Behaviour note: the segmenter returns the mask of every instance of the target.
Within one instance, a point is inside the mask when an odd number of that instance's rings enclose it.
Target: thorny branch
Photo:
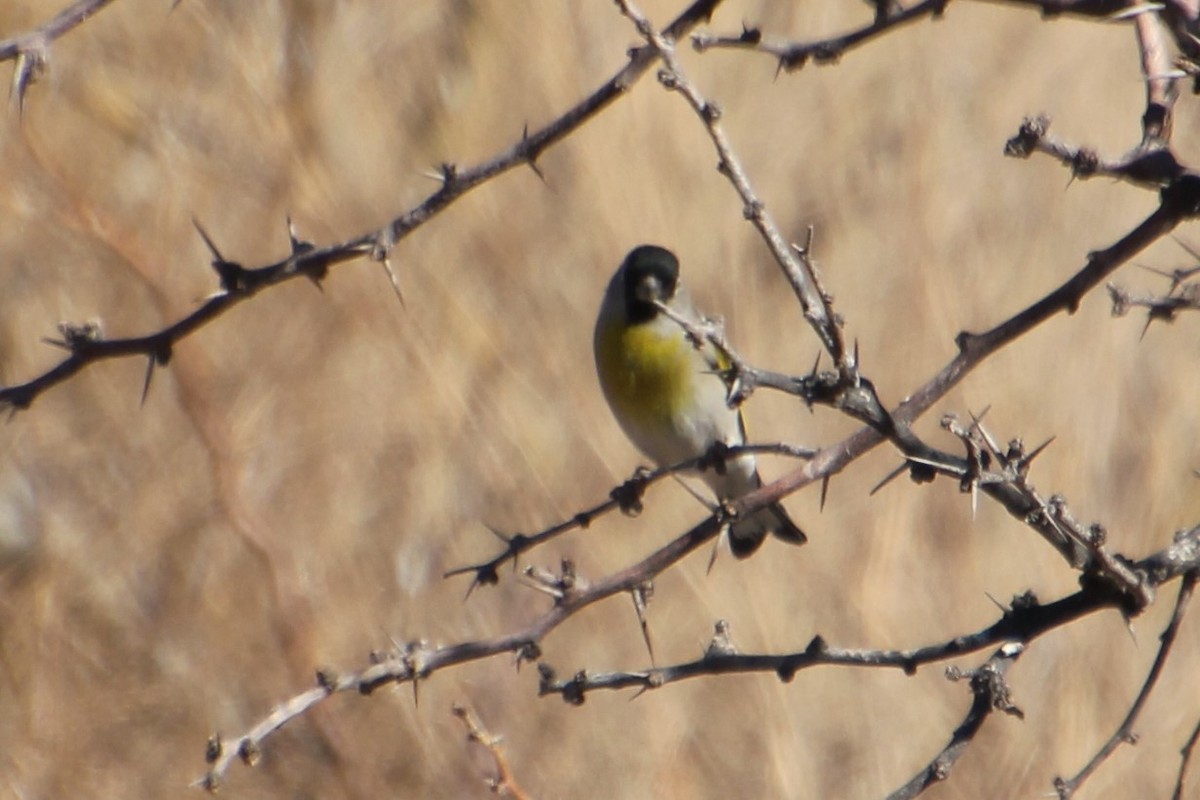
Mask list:
[[[694,661],[633,672],[579,673],[560,680],[554,671],[544,667],[538,694],[559,694],[568,702],[579,703],[589,691],[635,688],[643,692],[688,679],[713,675],[751,673],[771,673],[788,683],[799,671],[818,666],[846,666],[902,670],[906,675],[914,675],[921,666],[955,658],[1007,643],[1028,644],[1042,635],[1098,611],[1111,608],[1120,609],[1124,598],[1095,582],[1070,595],[1042,605],[1032,593],[1020,594],[997,622],[978,631],[934,644],[903,650],[854,649],[831,646],[821,635],[815,635],[804,650],[782,654],[741,654],[732,646],[727,625],[718,624],[717,635],[702,656]],[[1188,573],[1189,565],[1200,561],[1200,526],[1178,535],[1172,546],[1137,563],[1136,568],[1148,574],[1154,588]]]
[[[1129,613],[1136,613],[1153,599],[1138,577],[1105,549],[1102,529],[1084,529],[1070,516],[1061,498],[1043,499],[1025,479],[1031,458],[1020,447],[1010,453],[992,445],[988,454],[1006,467],[1004,476],[980,476],[983,463],[974,465],[925,445],[910,429],[914,419],[992,353],[1060,311],[1074,311],[1084,295],[1120,265],[1200,209],[1200,178],[1179,166],[1167,150],[1160,150],[1133,159],[1145,167],[1139,174],[1144,179],[1156,155],[1166,155],[1171,167],[1169,174],[1160,174],[1154,183],[1163,186],[1161,207],[1129,235],[1107,250],[1091,254],[1088,263],[1073,278],[1037,302],[984,334],[959,334],[960,353],[946,368],[889,415],[871,382],[859,374],[857,359],[829,344],[829,336],[821,335],[831,353],[840,353],[844,360],[836,377],[814,373],[799,379],[751,369],[735,357],[719,331],[695,329],[673,315],[692,338],[706,338],[730,356],[734,374],[727,377],[731,387],[731,402],[742,402],[755,386],[764,385],[800,396],[808,403],[825,403],[867,423],[870,427],[819,454],[803,468],[743,498],[735,507],[737,513],[749,513],[820,477],[827,478],[882,440],[872,434],[891,440],[911,462],[913,478],[922,479],[923,468],[931,468],[962,479],[973,494],[981,489],[1050,542],[1072,566],[1109,580],[1129,597]],[[719,116],[679,70],[669,42],[653,36],[651,25],[629,2],[618,0],[619,7],[663,53],[665,68],[659,80],[684,95],[704,122],[721,156],[722,168],[754,213],[748,212],[774,253],[779,234],[751,190],[738,160],[717,122]],[[1027,120],[1006,146],[1005,154],[1022,157],[1043,148],[1055,152],[1069,148],[1048,138],[1048,119]],[[793,269],[779,260],[798,297],[804,298],[815,284],[812,272]],[[826,320],[836,320],[825,291],[820,290]],[[804,265],[808,267],[807,248],[797,248],[805,256]],[[841,342],[840,329],[833,328],[833,335]],[[828,456],[831,462],[821,465],[822,456]]]
[[[780,70],[790,72],[802,68],[810,59],[819,64],[836,63],[844,53],[894,29],[927,16],[937,19],[942,16],[950,0],[924,0],[908,8],[879,14],[871,24],[834,37],[802,43],[780,41],[764,37],[760,29],[746,26],[740,34],[732,35],[692,34],[692,46],[699,52],[717,48],[748,49],[771,55],[777,59]]]
[[[643,509],[643,496],[650,486],[669,476],[710,469],[722,471],[726,460],[743,453],[784,455],[795,458],[810,458],[816,451],[783,443],[715,447],[703,456],[665,467],[637,470],[631,478],[612,489],[607,499],[533,534],[516,533],[508,534],[495,530],[491,531],[505,544],[502,551],[486,561],[449,570],[443,577],[475,573],[467,595],[478,586],[495,585],[499,580],[499,567],[511,560],[515,569],[520,555],[572,530],[588,528],[595,519],[617,509],[629,516],[637,516]]]
[[[1135,16],[1134,23],[1141,60],[1143,76],[1146,84],[1146,109],[1142,118],[1143,138],[1139,148],[1143,152],[1169,146],[1173,125],[1173,110],[1178,95],[1177,78],[1170,76],[1173,70],[1165,39],[1163,22],[1159,14],[1148,11],[1152,6],[1147,5]]]
[[[1071,146],[1048,133],[1049,120],[1045,115],[1024,120],[1017,134],[1005,144],[1005,155],[1024,159],[1036,152],[1051,156],[1070,168],[1073,177],[1083,179],[1099,176],[1120,179],[1142,188],[1159,190],[1184,177],[1187,171],[1165,147],[1145,149],[1139,147],[1124,157],[1117,159],[1105,159],[1093,150]]]
[[[805,248],[797,248],[803,259],[797,263],[755,194],[719,123],[720,111],[687,80],[674,54],[673,42],[655,33],[652,25],[630,0],[616,0],[622,12],[634,22],[642,36],[661,53],[664,65],[659,81],[683,95],[704,124],[720,156],[720,170],[734,185],[745,204],[747,218],[754,222],[791,283],[809,321],[838,366],[838,382],[827,384],[828,402],[863,421],[897,445],[906,456],[924,463],[944,463],[947,456],[924,445],[909,428],[910,420],[888,415],[871,383],[859,374],[857,359],[847,353],[827,292],[821,289]],[[1162,189],[1162,206],[1145,223],[1107,252],[1114,254],[1110,264],[1097,253],[1071,281],[994,329],[978,336],[961,334],[958,341],[963,365],[958,375],[942,387],[942,394],[987,356],[1060,310],[1073,311],[1080,301],[1109,272],[1200,209],[1200,177],[1186,171],[1164,147],[1138,151],[1116,165],[1101,165],[1098,156],[1083,157],[1080,150],[1066,159],[1067,147],[1048,136],[1048,118],[1028,120],[1004,150],[1009,155],[1024,157],[1035,151],[1050,152],[1069,162],[1078,174],[1093,174],[1103,166],[1109,173]],[[1151,599],[1139,580],[1105,550],[1100,535],[1073,534],[1073,520],[1053,511],[1025,482],[1023,473],[1017,480],[990,482],[984,490],[1003,503],[1010,513],[1034,527],[1074,566],[1108,577],[1131,598],[1131,611],[1145,607]],[[756,495],[787,485],[773,500],[806,483],[819,457],[802,469],[745,498],[739,512],[757,509]],[[796,394],[813,403],[816,375],[792,380]],[[1146,29],[1143,64],[1159,64],[1151,29]],[[1160,84],[1148,78],[1150,100],[1160,96]],[[802,473],[807,480],[790,485]],[[1125,254],[1124,242],[1136,248]],[[749,391],[743,383],[740,400]],[[756,383],[768,383],[760,373]]]
[[[935,462],[945,456],[924,446],[911,430],[912,423],[987,358],[1059,312],[1073,312],[1087,294],[1123,263],[1200,211],[1200,176],[1185,170],[1160,191],[1160,206],[1131,232],[1106,249],[1091,253],[1085,265],[1058,288],[989,330],[979,333],[961,332],[956,340],[960,352],[941,370],[890,412],[884,410],[870,382],[864,378],[853,392],[835,393],[829,402],[867,421],[869,426],[838,443],[823,448],[801,468],[733,503],[735,511],[742,513],[777,500],[814,481],[829,477],[887,438],[913,461]],[[1008,482],[980,485],[982,491],[1002,503],[1011,515],[1034,527],[1074,565],[1107,575],[1134,598],[1145,598],[1140,589],[1063,538],[1059,525],[1046,518],[1041,506]],[[824,398],[812,396],[810,381],[796,380],[796,393],[810,402],[822,402]]]
[[[561,624],[582,609],[613,595],[634,590],[719,534],[727,523],[724,513],[718,512],[634,565],[592,583],[580,581],[568,562],[558,577],[543,577],[547,589],[556,595],[553,607],[522,630],[495,638],[467,642],[434,648],[423,642],[412,642],[401,652],[381,655],[373,659],[374,663],[360,672],[340,675],[324,669],[318,673],[318,687],[305,692],[278,706],[231,746],[214,737],[206,751],[210,769],[197,783],[210,791],[218,789],[222,778],[236,759],[252,763],[261,752],[261,742],[289,721],[302,714],[332,694],[352,691],[367,695],[385,685],[423,680],[439,670],[503,653],[517,653],[517,665],[540,658],[542,640]]]
[[[1155,686],[1168,657],[1192,595],[1199,573],[1195,571],[1189,571],[1183,575],[1174,611],[1167,627],[1160,636],[1161,644],[1155,660],[1139,693],[1119,727],[1081,771],[1071,779],[1055,778],[1054,785],[1060,800],[1068,800],[1109,756],[1123,743],[1136,744],[1137,737],[1133,727],[1147,699]]]
[[[1170,283],[1167,293],[1161,296],[1136,294],[1113,283],[1106,284],[1112,303],[1113,316],[1123,316],[1136,306],[1146,307],[1147,311],[1146,321],[1142,332],[1142,337],[1156,319],[1171,323],[1181,310],[1200,310],[1200,280],[1193,280],[1200,272],[1200,251],[1181,240],[1175,239],[1192,259],[1192,265],[1184,268],[1178,268],[1168,271],[1156,268],[1143,266],[1146,270],[1168,279]]]
[[[331,266],[366,255],[385,262],[398,241],[474,187],[522,163],[536,169],[536,157],[607,106],[661,57],[666,65],[659,79],[684,95],[704,121],[721,157],[721,168],[741,194],[747,214],[769,243],[841,373],[830,391],[842,392],[840,403],[870,424],[802,469],[736,504],[733,512],[750,512],[822,475],[831,474],[887,436],[917,463],[909,424],[984,358],[1059,310],[1074,310],[1082,296],[1139,250],[1197,211],[1197,179],[1167,151],[1174,89],[1162,66],[1164,49],[1154,27],[1158,16],[1142,13],[1135,16],[1148,88],[1143,145],[1129,157],[1108,163],[1085,151],[1070,149],[1040,133],[1021,137],[1033,146],[1015,154],[1046,152],[1068,163],[1079,177],[1103,173],[1162,190],[1162,205],[1143,224],[1107,251],[1093,255],[1080,273],[1047,297],[985,334],[959,336],[960,355],[893,413],[885,412],[870,384],[863,381],[856,401],[845,396],[858,365],[842,343],[839,323],[803,249],[797,265],[749,184],[718,123],[720,112],[687,82],[674,59],[674,42],[713,10],[719,0],[693,3],[663,34],[657,34],[627,2],[622,4],[651,45],[632,52],[629,64],[601,88],[558,119],[488,161],[462,171],[449,164],[442,166],[442,186],[417,206],[379,230],[321,250],[292,236],[292,252],[284,261],[249,269],[224,258],[209,241],[222,290],[190,315],[159,332],[143,337],[107,340],[96,326],[62,324],[59,345],[70,352],[55,368],[24,384],[0,389],[0,403],[27,408],[39,394],[98,360],[135,355],[147,356],[150,368],[168,363],[175,342],[262,288],[302,275],[319,282]],[[717,534],[725,522],[722,510],[647,559],[592,586],[580,585],[566,568],[555,589],[556,606],[523,632],[497,639],[432,649],[418,642],[352,677],[320,673],[319,687],[280,707],[231,750],[214,741],[209,751],[213,766],[203,783],[213,789],[236,755],[253,762],[263,738],[331,693],[353,689],[366,693],[388,682],[416,681],[443,667],[504,652],[518,652],[518,661],[537,658],[539,641],[575,611],[612,594],[633,589]],[[0,60],[17,59],[13,85],[18,104],[44,64],[47,45],[112,0],[80,0],[36,31],[0,43]],[[800,66],[808,59],[831,60],[848,48],[910,20],[944,12],[946,1],[903,8],[879,2],[875,23],[854,34],[774,53],[787,70]],[[1179,575],[1178,564],[1197,569],[1194,530],[1163,554],[1134,565],[1151,588]],[[921,774],[940,779],[970,736],[995,704],[997,694],[976,688],[976,705],[943,754]],[[1044,12],[1110,16],[1127,6],[1103,0],[1034,1]],[[1124,739],[1169,650],[1167,632],[1154,669],[1125,724],[1110,742],[1113,748]],[[698,47],[747,46],[771,52],[757,31],[748,30],[734,43],[711,38],[695,42]],[[1092,610],[1124,602],[1097,584],[1086,584],[1076,596],[1103,598]],[[1195,575],[1189,571],[1171,624],[1176,627]],[[950,474],[980,477],[968,458]],[[490,568],[518,555],[531,544],[507,551]],[[622,504],[615,497],[592,511],[597,514]],[[587,524],[579,517],[544,533]],[[805,386],[811,394],[817,378],[815,371]],[[772,385],[764,373],[757,373],[760,385]],[[482,583],[483,565],[471,568]],[[714,651],[713,660],[737,655]],[[1181,787],[1191,742],[1180,771]]]
[[[969,680],[974,699],[963,722],[956,728],[947,744],[937,756],[905,785],[888,795],[888,800],[908,800],[918,796],[931,786],[946,779],[955,763],[994,710],[1000,710],[1019,719],[1025,718],[1023,712],[1012,702],[1010,689],[1005,681],[1007,670],[1025,650],[1020,644],[1006,644],[998,649],[980,668],[964,672],[953,667],[947,669],[947,677],[952,680]]]
[[[1134,307],[1143,307],[1147,309],[1146,321],[1142,331],[1143,338],[1154,321],[1172,322],[1179,312],[1187,310],[1200,310],[1200,280],[1193,280],[1200,272],[1200,252],[1181,241],[1176,240],[1193,259],[1193,266],[1166,271],[1150,267],[1143,268],[1170,280],[1170,287],[1165,295],[1136,294],[1114,283],[1106,284],[1112,303],[1112,315],[1122,317]]]
[[[53,41],[81,24],[113,0],[77,0],[48,22],[31,31],[0,41],[0,61],[15,60],[14,71],[10,86],[11,96],[18,106],[18,110],[22,109],[28,89],[47,68],[49,46]]]
[[[437,647],[418,641],[409,643],[398,652],[373,655],[371,664],[361,671],[343,674],[320,669],[316,686],[275,707],[265,718],[230,743],[214,736],[205,751],[210,770],[196,783],[214,792],[233,763],[239,759],[252,765],[259,759],[263,742],[286,723],[298,717],[334,694],[349,692],[369,694],[383,686],[425,680],[438,670],[508,652],[517,653],[517,664],[541,659],[541,641],[563,622],[587,606],[645,583],[718,534],[726,521],[720,513],[709,518],[638,563],[592,584],[580,580],[569,565],[564,565],[553,607],[525,628],[503,636]],[[857,651],[860,655],[829,662],[873,666],[893,666],[912,671],[921,660],[939,660],[980,649],[999,642],[1025,641],[1094,611],[1118,605],[1121,600],[1100,584],[1091,584],[1075,594],[1042,607],[1029,598],[1014,603],[1014,609],[993,626],[997,632],[983,631],[964,643],[957,639],[921,650],[896,653],[889,651]],[[826,645],[785,656],[739,656],[730,650],[725,636],[708,650],[709,674],[736,671],[770,671],[787,680],[816,656],[810,650],[834,651]],[[1200,568],[1200,526],[1178,534],[1171,546],[1136,563],[1151,585],[1156,587]],[[579,702],[587,690],[598,688],[646,687],[646,679],[630,677],[599,680],[580,673],[578,694],[561,691],[565,699]],[[691,666],[681,665],[651,671],[656,674],[679,669],[678,681]]]
[[[793,288],[805,317],[832,358],[843,381],[849,384],[855,381],[856,367],[842,337],[840,322],[833,312],[830,297],[822,288],[814,266],[805,250],[789,247],[763,202],[756,196],[745,171],[735,154],[719,121],[721,112],[716,104],[704,98],[686,77],[675,54],[674,43],[677,38],[660,34],[630,0],[617,0],[622,13],[630,19],[647,42],[660,56],[664,65],[658,76],[663,86],[681,94],[703,122],[719,156],[718,169],[732,184],[743,203],[743,214],[759,231]]]
[[[858,373],[857,358],[848,355],[828,295],[820,286],[809,259],[808,247],[795,249],[803,258],[797,263],[750,185],[745,172],[719,124],[719,112],[684,75],[674,53],[673,42],[655,33],[652,23],[628,0],[618,0],[618,6],[662,57],[664,66],[658,78],[667,88],[681,93],[704,123],[720,157],[720,171],[731,181],[745,204],[747,219],[753,221],[772,251],[804,307],[806,316],[840,368],[836,381],[817,374],[792,379],[750,369],[734,355],[719,330],[700,330],[660,305],[695,340],[707,339],[728,355],[734,366],[729,381],[731,405],[742,401],[756,385],[770,385],[801,396],[807,403],[826,402],[865,422],[895,443],[914,465],[921,465],[959,477],[974,495],[981,487],[1053,544],[1073,567],[1104,576],[1128,596],[1128,612],[1137,613],[1153,600],[1138,577],[1106,550],[1101,529],[1084,530],[1070,515],[1062,498],[1043,499],[1025,479],[1031,458],[1019,447],[1008,454],[993,445],[985,455],[1000,461],[1006,472],[999,476],[980,476],[986,464],[965,462],[927,446],[907,426],[888,416],[872,384]],[[1023,315],[1034,325],[1058,309],[1064,298],[1070,310],[1097,281],[1079,279],[1070,296],[1061,289],[1003,325],[1011,325]],[[1009,142],[1005,153],[1026,156],[1047,138],[1048,120],[1026,121],[1017,137]],[[746,504],[738,512],[750,512],[759,506]],[[1014,338],[1028,328],[1012,327]],[[1090,264],[1076,278],[1095,271]],[[494,577],[476,568],[477,576]],[[1182,205],[1197,203],[1191,196]],[[963,334],[958,343],[970,342]],[[970,444],[969,434],[960,436]]]
[[[766,35],[757,26],[746,26],[737,34],[695,33],[691,38],[694,49],[701,53],[714,48],[745,50],[767,55],[777,60],[777,71],[790,72],[798,70],[811,61],[818,64],[835,64],[848,51],[908,24],[927,17],[936,20],[943,17],[951,0],[922,0],[906,8],[897,3],[871,2],[876,12],[872,22],[841,34],[800,43]],[[1134,19],[1145,65],[1153,62],[1154,68],[1145,67],[1152,103],[1165,98],[1160,92],[1173,77],[1169,61],[1164,61],[1165,51],[1142,20],[1163,13],[1176,44],[1182,52],[1193,56],[1200,52],[1200,43],[1188,29],[1197,20],[1197,11],[1181,0],[1170,0],[1160,5],[1135,2],[1131,0],[988,0],[999,4],[1028,6],[1039,9],[1046,18],[1064,15],[1092,18],[1102,21],[1123,21]]]
[[[63,335],[69,355],[50,370],[22,384],[0,388],[0,408],[27,409],[40,394],[98,361],[139,355],[148,358],[148,371],[168,363],[176,343],[234,306],[266,288],[302,276],[319,283],[331,267],[366,256],[385,263],[398,242],[475,187],[522,164],[534,168],[541,153],[562,140],[625,93],[657,61],[658,53],[648,46],[631,52],[628,63],[592,94],[539,130],[524,133],[519,141],[487,161],[463,170],[452,164],[441,165],[441,186],[423,201],[382,228],[341,243],[319,248],[292,238],[292,252],[279,262],[252,269],[224,258],[204,235],[214,255],[212,266],[219,276],[220,290],[187,316],[155,333],[137,337],[107,340],[95,327],[84,336]],[[721,0],[694,0],[663,32],[675,40],[709,17]],[[77,329],[83,326],[64,323],[66,327]]]

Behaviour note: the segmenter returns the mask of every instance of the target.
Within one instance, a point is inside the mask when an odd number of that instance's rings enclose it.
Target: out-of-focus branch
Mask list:
[[[468,740],[481,745],[488,751],[495,768],[495,774],[484,779],[492,794],[514,800],[531,800],[531,796],[521,789],[515,780],[506,755],[500,745],[501,738],[489,732],[472,708],[456,704],[452,709],[453,715],[462,721],[467,731]]]
[[[524,164],[534,168],[541,153],[579,128],[627,91],[658,58],[658,52],[648,46],[631,51],[627,65],[585,99],[539,130],[524,133],[519,141],[487,161],[462,170],[452,164],[441,165],[441,187],[416,206],[378,230],[320,249],[292,238],[292,252],[280,262],[252,269],[226,259],[213,248],[213,266],[220,280],[220,290],[189,315],[153,334],[131,338],[105,339],[97,327],[87,326],[86,335],[71,335],[67,332],[84,330],[84,325],[67,325],[62,342],[70,354],[52,369],[24,383],[0,388],[0,407],[27,409],[38,395],[98,361],[133,356],[147,357],[149,370],[169,363],[175,343],[263,289],[302,276],[320,282],[334,265],[367,256],[386,263],[396,243],[474,188],[499,175]],[[672,40],[685,35],[698,23],[708,18],[721,0],[694,0],[663,32]]]
[[[785,654],[739,654],[729,641],[728,628],[719,624],[716,636],[701,658],[688,662],[637,671],[593,673],[582,671],[561,680],[549,666],[543,666],[539,695],[557,694],[573,704],[581,702],[589,691],[635,688],[642,692],[692,678],[737,673],[773,673],[784,681],[791,681],[797,672],[816,666],[842,666],[899,669],[910,675],[924,665],[955,658],[1006,643],[1027,644],[1053,630],[1101,610],[1124,607],[1125,598],[1102,583],[1089,583],[1077,592],[1043,606],[1030,592],[1017,597],[999,620],[988,627],[938,643],[905,650],[880,650],[831,647],[820,635],[814,637],[804,650]],[[1200,566],[1200,525],[1177,536],[1173,545],[1134,564],[1136,570],[1147,573],[1152,587],[1161,586]]]
[[[77,0],[52,19],[31,31],[0,41],[0,61],[15,60],[14,72],[11,83],[11,95],[20,110],[23,106],[27,90],[44,70],[48,62],[49,45],[56,39],[81,24],[113,0]]]
[[[956,762],[993,711],[999,710],[1023,720],[1025,714],[1012,702],[1011,692],[1005,680],[1007,669],[1023,654],[1024,648],[1018,644],[1007,644],[999,648],[980,668],[963,672],[952,667],[947,670],[947,677],[953,680],[969,679],[974,699],[963,722],[956,728],[947,744],[932,761],[903,786],[888,795],[888,800],[909,800],[920,795],[928,788],[945,780]]]
[[[49,21],[31,31],[12,37],[0,40],[0,61],[10,60],[19,57],[21,53],[37,47],[43,47],[81,24],[114,0],[76,0]]]
[[[1199,573],[1191,571],[1184,574],[1171,620],[1160,636],[1161,644],[1154,662],[1139,693],[1119,727],[1081,771],[1071,779],[1055,778],[1054,786],[1060,800],[1068,800],[1109,756],[1123,743],[1136,744],[1136,735],[1133,726],[1158,679],[1169,655],[1180,625],[1188,607]]]
[[[1114,316],[1123,316],[1135,307],[1143,307],[1147,309],[1147,317],[1142,336],[1154,321],[1172,322],[1180,311],[1200,310],[1200,282],[1183,283],[1166,295],[1160,296],[1134,293],[1110,282],[1106,287],[1112,301],[1112,312]]]

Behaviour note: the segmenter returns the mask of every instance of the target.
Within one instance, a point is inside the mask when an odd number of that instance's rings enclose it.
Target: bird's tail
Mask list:
[[[803,545],[807,540],[807,536],[791,519],[781,504],[775,503],[756,512],[747,518],[734,522],[730,528],[730,547],[736,558],[743,559],[749,557],[760,547],[768,533],[783,541],[796,545]]]

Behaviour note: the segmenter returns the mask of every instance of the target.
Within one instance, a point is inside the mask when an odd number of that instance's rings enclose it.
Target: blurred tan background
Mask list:
[[[605,408],[591,369],[591,322],[605,283],[629,247],[649,241],[674,247],[703,308],[725,315],[734,342],[753,363],[787,372],[808,370],[819,347],[742,210],[693,114],[649,78],[540,161],[547,183],[520,169],[483,186],[397,246],[405,307],[374,263],[341,265],[319,291],[303,280],[267,291],[185,340],[139,409],[143,361],[94,365],[0,429],[0,797],[193,797],[208,734],[238,735],[276,704],[311,685],[317,665],[352,670],[393,639],[448,643],[513,631],[548,605],[510,576],[462,601],[467,582],[440,574],[495,552],[487,526],[530,532],[600,500],[640,462]],[[424,175],[441,162],[478,163],[559,114],[619,69],[636,36],[609,2],[269,2],[120,0],[52,46],[50,73],[32,90],[24,116],[0,118],[0,382],[26,381],[60,357],[42,342],[59,320],[99,319],[110,336],[144,334],[184,315],[217,285],[191,218],[200,219],[228,258],[258,266],[286,254],[286,213],[305,237],[325,245],[377,228],[437,187]],[[793,240],[814,223],[823,275],[884,399],[894,404],[952,357],[955,332],[990,326],[1046,292],[1153,210],[1154,195],[1103,180],[1075,184],[1050,160],[1010,161],[1000,153],[1024,115],[1047,111],[1060,135],[1116,155],[1137,143],[1143,94],[1129,28],[1039,17],[1031,11],[968,2],[848,55],[840,65],[778,76],[765,56],[681,53],[701,89],[724,106],[727,131],[764,201]],[[504,742],[521,785],[540,798],[879,797],[904,782],[941,748],[969,705],[969,691],[930,666],[911,678],[894,671],[811,670],[785,685],[766,675],[692,681],[643,696],[597,692],[580,708],[536,696],[536,673],[503,657],[434,675],[414,708],[410,687],[332,699],[270,740],[258,769],[233,768],[223,792],[231,798],[485,797],[482,762],[448,709],[469,701]],[[738,563],[724,553],[709,576],[700,552],[660,578],[650,615],[660,664],[696,658],[720,617],[746,652],[799,650],[818,632],[836,646],[913,647],[981,628],[998,617],[993,601],[1030,588],[1049,600],[1073,590],[1075,577],[1045,543],[987,501],[975,517],[950,481],[866,493],[898,460],[882,447],[837,478],[823,514],[812,489],[787,500],[812,542]],[[1105,522],[1116,550],[1141,557],[1197,521],[1197,319],[1152,328],[1140,343],[1140,318],[1110,319],[1107,298],[1096,292],[1073,318],[1057,318],[993,358],[932,412],[919,430],[947,448],[936,417],[990,406],[989,427],[999,439],[1059,437],[1033,473],[1039,489],[1065,493],[1080,518]],[[1175,587],[1128,633],[1117,614],[1095,616],[1040,640],[1009,674],[1025,719],[993,718],[934,798],[1043,797],[1056,774],[1073,774],[1119,723],[1150,665]],[[1199,706],[1197,620],[1193,614],[1139,726],[1140,745],[1124,748],[1089,782],[1084,797],[1167,797]],[[548,567],[569,556],[592,578],[636,561],[703,515],[678,486],[660,487],[640,519],[609,518],[530,555]],[[562,672],[644,667],[647,659],[630,604],[620,597],[584,612],[544,642],[545,658]],[[710,28],[732,33],[745,21],[794,39],[832,33],[868,20],[865,5],[729,1]],[[856,429],[833,412],[762,393],[747,408],[753,437],[822,446]],[[0,14],[0,37],[47,20],[63,3],[9,0]],[[1184,98],[1176,127],[1180,157],[1198,163],[1195,104]],[[1188,264],[1182,249],[1166,241],[1140,260],[1168,269]],[[1163,289],[1151,274],[1128,267],[1117,279],[1130,287]],[[647,0],[644,9],[661,25],[683,4]],[[789,467],[769,459],[768,478]]]

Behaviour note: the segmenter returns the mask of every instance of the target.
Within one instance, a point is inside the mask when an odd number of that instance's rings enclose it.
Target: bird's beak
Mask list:
[[[650,275],[643,278],[637,285],[635,291],[635,295],[638,301],[652,304],[663,299],[663,286],[661,281],[655,276]]]

